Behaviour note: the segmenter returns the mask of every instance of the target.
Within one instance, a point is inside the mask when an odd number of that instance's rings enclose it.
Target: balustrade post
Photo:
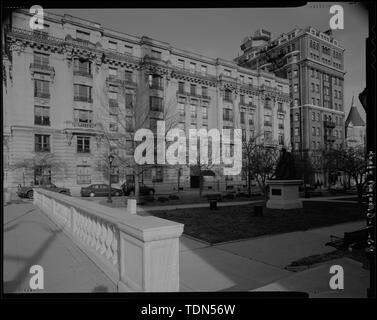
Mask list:
[[[179,291],[179,238],[183,231],[183,225],[178,223],[151,217],[150,222],[145,224],[150,225],[139,232],[136,236],[130,235],[128,228],[123,229],[120,224],[120,248],[119,252],[120,266],[120,280],[118,283],[118,291],[135,291],[158,292],[172,292]]]

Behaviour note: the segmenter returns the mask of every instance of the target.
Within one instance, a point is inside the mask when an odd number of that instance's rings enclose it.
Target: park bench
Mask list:
[[[368,230],[369,229],[365,228],[364,229],[358,230],[351,232],[345,232],[343,238],[332,235],[330,235],[330,242],[329,242],[324,245],[328,246],[331,246],[338,249],[351,249],[351,248],[359,246],[366,243]]]

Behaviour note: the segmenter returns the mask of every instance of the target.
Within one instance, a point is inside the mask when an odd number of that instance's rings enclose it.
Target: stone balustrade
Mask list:
[[[179,291],[179,238],[183,231],[183,225],[178,223],[150,216],[139,216],[135,214],[131,214],[124,210],[106,207],[93,202],[63,195],[36,187],[34,191],[34,204],[56,224],[60,227],[65,234],[71,238],[73,242],[81,248],[95,264],[105,272],[110,279],[116,283],[119,291],[135,291],[160,292]]]

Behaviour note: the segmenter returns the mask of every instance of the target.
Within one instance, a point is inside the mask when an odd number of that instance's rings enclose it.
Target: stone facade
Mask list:
[[[49,179],[56,185],[70,188],[73,194],[78,194],[81,187],[96,183],[107,183],[107,175],[99,167],[110,150],[129,157],[133,156],[131,136],[137,115],[149,114],[142,127],[153,127],[157,119],[164,120],[166,110],[171,110],[177,120],[173,125],[186,131],[191,128],[241,128],[245,137],[262,132],[270,144],[290,145],[289,90],[289,81],[264,70],[256,71],[219,58],[211,58],[176,48],[167,43],[144,37],[137,37],[107,29],[96,23],[66,15],[62,16],[45,13],[43,30],[31,30],[29,26],[30,14],[23,9],[13,13],[11,21],[4,24],[5,53],[3,59],[4,175],[5,186],[14,190],[20,184],[40,183],[42,177]],[[177,169],[169,167],[151,167],[144,171],[142,179],[146,185],[154,186],[157,192],[170,192],[177,189]],[[52,167],[50,172],[39,172],[22,169],[14,170],[14,165],[22,160],[49,154],[65,165],[56,169]],[[228,178],[216,174],[215,177],[206,177],[205,189],[219,190],[241,188],[246,184],[241,175]],[[181,169],[180,187],[184,189],[197,186],[194,172],[188,166]],[[113,172],[115,186],[119,185],[128,178],[131,172],[119,168]],[[119,109],[129,122],[119,123]],[[117,142],[125,140],[122,149]],[[136,114],[127,109],[138,110]]]

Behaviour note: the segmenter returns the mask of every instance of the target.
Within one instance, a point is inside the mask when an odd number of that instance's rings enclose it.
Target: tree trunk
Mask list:
[[[200,172],[199,181],[199,196],[202,197],[203,187],[203,177],[202,172]]]
[[[363,188],[361,184],[357,184],[357,188],[358,202],[359,205],[363,205],[362,204]]]

